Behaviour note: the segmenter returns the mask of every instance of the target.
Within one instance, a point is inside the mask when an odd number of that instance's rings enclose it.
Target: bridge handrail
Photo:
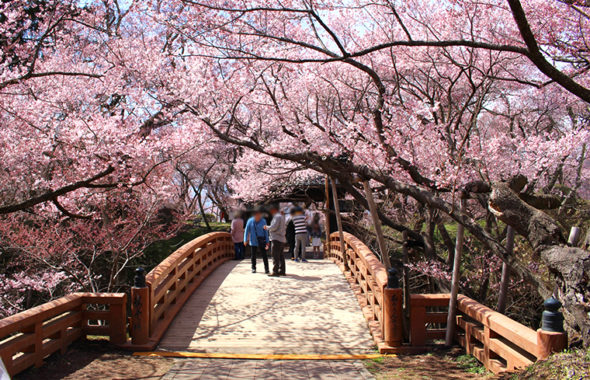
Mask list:
[[[5,365],[8,372],[12,376],[34,365],[38,367],[42,365],[44,358],[59,350],[64,353],[67,346],[79,338],[86,335],[98,335],[109,336],[110,341],[116,344],[123,344],[126,340],[126,304],[127,296],[123,293],[73,293],[63,297],[13,315],[0,320],[0,356]],[[109,310],[88,310],[88,305],[107,305]],[[104,322],[99,325],[98,321]]]
[[[201,236],[185,244],[169,256],[146,275],[146,284],[149,289],[149,330],[151,346],[157,344],[174,318],[193,292],[207,276],[221,264],[233,257],[233,242],[229,233],[225,232],[212,232]]]
[[[551,351],[565,348],[568,341],[564,333],[553,333],[540,330],[535,331],[508,317],[487,307],[470,298],[463,295],[458,295],[458,310],[462,313],[457,318],[457,326],[460,331],[457,337],[461,345],[465,347],[467,352],[474,355],[489,369],[495,372],[526,367],[538,359],[545,359]],[[502,358],[505,364],[500,362],[494,358]],[[482,344],[484,348],[477,348],[478,344]]]
[[[387,272],[385,267],[366,245],[359,239],[350,233],[344,232],[344,243],[347,254],[349,272],[345,274],[348,278],[356,294],[362,309],[369,322],[374,337],[376,341],[383,340],[385,325],[385,315],[383,301],[384,290],[387,284]],[[326,256],[332,259],[344,269],[343,263],[344,263],[339,241],[339,234],[335,232],[330,235],[329,249]]]
[[[408,353],[423,350],[438,339],[444,339],[447,311],[450,294],[412,294],[410,301],[410,344],[385,339],[387,328],[401,329],[401,289],[387,289],[387,272],[378,259],[364,243],[350,233],[344,233],[344,245],[347,253],[349,270],[344,272],[356,295],[381,353]],[[563,350],[567,345],[567,337],[565,333],[534,330],[465,296],[460,294],[457,303],[458,310],[456,339],[467,351],[478,359],[488,369],[496,373],[522,368],[531,364],[538,359],[545,359],[550,353]],[[327,257],[337,262],[344,271],[343,260],[338,233],[332,233],[329,239]],[[391,297],[395,290],[399,291],[397,296]],[[385,311],[397,312],[397,317]],[[374,322],[378,322],[378,328],[374,328]],[[372,279],[375,286],[370,285]]]

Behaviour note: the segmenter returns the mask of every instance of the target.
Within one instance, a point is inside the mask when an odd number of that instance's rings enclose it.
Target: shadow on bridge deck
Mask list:
[[[353,293],[338,267],[329,261],[311,261],[307,263],[287,262],[288,277],[272,278],[261,273],[251,274],[249,260],[240,262],[230,261],[219,267],[195,292],[178,315],[160,343],[159,350],[247,354],[354,354],[371,352],[373,343],[364,318]],[[259,271],[263,267],[259,262]]]

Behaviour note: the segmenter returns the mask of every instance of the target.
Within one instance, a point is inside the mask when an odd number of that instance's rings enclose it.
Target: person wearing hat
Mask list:
[[[265,273],[269,274],[269,266],[267,252],[269,245],[269,235],[265,227],[267,223],[265,219],[262,216],[262,211],[259,207],[255,211],[253,216],[247,221],[244,233],[244,243],[246,247],[249,247],[251,254],[252,273],[256,273],[257,252],[259,252],[263,259],[265,269]]]
[[[271,249],[271,254],[273,262],[273,268],[272,273],[268,276],[277,276],[286,275],[284,249],[286,242],[286,228],[285,217],[283,213],[279,211],[279,207],[276,205],[271,205],[269,211],[273,218],[272,219],[270,226],[265,226],[265,229],[270,233]]]

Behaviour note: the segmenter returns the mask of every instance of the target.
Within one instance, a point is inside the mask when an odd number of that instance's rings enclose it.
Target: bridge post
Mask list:
[[[402,290],[399,286],[399,280],[395,268],[391,268],[388,272],[388,284],[383,293],[383,336],[385,344],[391,347],[401,346],[403,343],[403,316],[402,303],[403,297]]]
[[[150,320],[149,307],[149,289],[146,285],[145,278],[145,272],[143,268],[140,267],[136,269],[136,275],[134,279],[134,285],[131,290],[131,314],[130,333],[133,345],[143,345],[148,343],[149,339],[149,324]]]
[[[542,315],[542,325],[541,329],[537,330],[537,346],[538,350],[537,354],[537,358],[541,360],[546,359],[551,353],[563,351],[567,346],[567,335],[564,331],[563,326],[564,315],[558,310],[562,305],[558,300],[553,297],[549,297],[544,303],[545,310]]]

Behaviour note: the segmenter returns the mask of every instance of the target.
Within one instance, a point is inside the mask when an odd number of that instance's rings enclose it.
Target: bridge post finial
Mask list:
[[[144,268],[140,267],[138,267],[135,271],[134,283],[133,287],[139,288],[146,287],[145,276],[145,272]]]

